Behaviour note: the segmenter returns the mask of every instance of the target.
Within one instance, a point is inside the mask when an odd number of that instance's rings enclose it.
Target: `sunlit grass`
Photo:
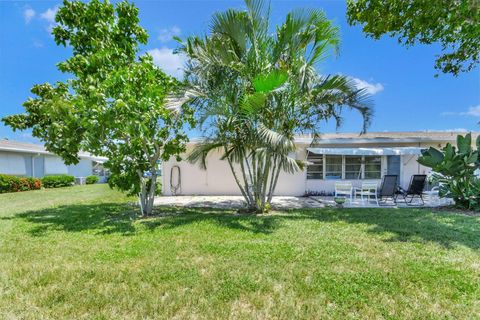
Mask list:
[[[128,203],[133,201],[103,185],[86,186],[0,195],[0,319],[163,319],[178,318],[241,319],[396,318],[400,319],[453,318],[474,318],[480,315],[480,218],[455,214],[439,213],[416,209],[335,209],[277,212],[263,216],[239,216],[223,210],[158,208],[165,217],[134,219],[134,209]]]

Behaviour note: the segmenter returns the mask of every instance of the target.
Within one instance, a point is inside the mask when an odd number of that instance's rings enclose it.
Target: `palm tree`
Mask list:
[[[268,209],[281,171],[293,173],[303,168],[303,163],[294,159],[291,154],[295,152],[294,135],[300,133],[316,133],[320,131],[320,121],[333,118],[341,125],[341,112],[343,107],[357,110],[363,115],[364,123],[363,131],[367,129],[372,111],[364,90],[359,90],[349,77],[340,75],[326,76],[319,74],[316,69],[318,63],[338,50],[339,42],[338,30],[325,16],[321,10],[294,10],[287,15],[285,22],[276,27],[276,32],[269,33],[270,4],[260,0],[245,0],[246,11],[230,9],[213,15],[210,25],[210,35],[203,37],[192,36],[182,43],[179,50],[189,58],[186,68],[186,78],[189,84],[187,95],[191,97],[190,102],[196,108],[199,122],[206,138],[189,156],[190,161],[199,163],[205,168],[205,158],[209,152],[220,148],[223,152],[223,159],[228,162],[236,182],[250,210],[262,213]]]

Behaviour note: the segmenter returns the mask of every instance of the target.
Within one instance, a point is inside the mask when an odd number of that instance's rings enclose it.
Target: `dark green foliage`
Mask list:
[[[25,113],[4,117],[3,122],[16,130],[31,129],[34,136],[45,142],[46,149],[62,157],[67,165],[79,162],[78,153],[83,150],[109,159],[104,165],[110,172],[109,185],[132,194],[141,195],[146,214],[152,211],[154,190],[145,190],[145,180],[154,179],[158,160],[166,160],[183,152],[188,138],[183,130],[186,123],[193,124],[193,117],[187,108],[171,108],[166,105],[169,95],[175,94],[181,86],[180,82],[166,74],[154,64],[151,55],[139,55],[139,46],[147,44],[148,34],[139,24],[138,8],[134,4],[124,1],[113,4],[107,1],[73,1],[65,0],[54,18],[57,23],[52,33],[56,44],[71,49],[71,55],[57,64],[59,71],[69,75],[65,82],[37,84],[32,89],[33,97],[24,102]]]
[[[0,193],[14,192],[23,191],[36,190],[41,189],[42,185],[42,181],[40,179],[27,177],[19,177],[10,175],[0,174]]]
[[[460,208],[480,210],[480,178],[475,177],[475,171],[480,168],[480,156],[479,152],[480,146],[480,135],[477,139],[476,143],[477,149],[471,148],[472,140],[470,132],[464,137],[460,135],[457,138],[457,148],[448,143],[441,151],[432,147],[422,153],[418,160],[419,163],[430,168],[435,172],[433,180],[440,183],[440,195],[452,197]]]
[[[50,175],[42,178],[42,182],[45,188],[53,188],[64,187],[73,186],[75,182],[75,180],[74,176],[68,175]]]
[[[86,184],[95,184],[99,182],[99,177],[94,175],[91,175],[86,178]]]
[[[441,43],[443,54],[437,56],[435,63],[435,68],[445,73],[450,73],[457,75],[462,72],[473,70],[480,60],[480,1],[476,0],[443,1],[435,0],[392,0],[382,1],[360,0],[349,0],[347,13],[348,21],[352,25],[363,24],[363,31],[369,36],[378,39],[385,34],[398,38],[399,42],[407,46],[417,43],[426,44]]]

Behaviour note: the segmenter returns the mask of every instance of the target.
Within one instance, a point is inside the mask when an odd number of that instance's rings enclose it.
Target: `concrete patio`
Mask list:
[[[220,208],[224,209],[231,208],[242,208],[245,203],[242,196],[162,196],[155,199],[155,205],[158,206],[164,205],[169,206],[202,207],[209,208]],[[326,205],[315,199],[308,197],[279,196],[272,199],[272,208],[279,210],[307,208],[322,208]]]
[[[169,206],[215,208],[225,209],[234,208],[242,208],[244,204],[243,196],[160,196],[155,199],[155,206]],[[282,210],[308,208],[313,208],[336,207],[333,197],[319,196],[297,197],[291,196],[275,196],[272,201],[272,209]],[[423,206],[420,201],[416,200],[409,206],[402,201],[397,201],[397,204],[392,201],[382,203],[379,207],[386,208],[417,207],[437,207],[451,205],[450,199],[429,201],[427,200]],[[358,199],[351,202],[347,201],[343,206],[347,208],[373,208],[378,207],[374,201],[364,202]]]

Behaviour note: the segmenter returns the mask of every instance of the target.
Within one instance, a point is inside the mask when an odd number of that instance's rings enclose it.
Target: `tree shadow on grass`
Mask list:
[[[152,230],[157,228],[172,229],[199,222],[212,223],[225,228],[254,233],[270,234],[278,228],[281,221],[280,217],[269,215],[236,214],[233,210],[210,208],[166,207],[157,207],[155,213],[157,216],[140,220],[147,229]]]
[[[389,235],[385,241],[392,242],[433,242],[441,245],[447,249],[459,244],[475,249],[480,249],[480,216],[470,216],[445,212],[436,212],[426,209],[382,209],[362,208],[340,209],[308,209],[287,211],[264,215],[237,215],[231,210],[203,208],[169,207],[156,207],[154,217],[135,219],[135,209],[124,204],[104,203],[105,204],[70,205],[36,211],[29,211],[12,217],[0,219],[23,219],[35,225],[29,231],[32,235],[40,236],[51,231],[61,231],[74,232],[91,231],[95,234],[112,234],[131,235],[136,232],[136,223],[144,226],[147,230],[162,229],[172,229],[201,223],[212,224],[225,228],[257,234],[270,234],[281,228],[288,228],[288,221],[318,221],[324,223],[331,223],[342,222],[361,225],[368,233]]]
[[[99,204],[79,205],[68,205],[45,209],[21,213],[9,218],[2,219],[22,219],[34,224],[35,226],[28,231],[32,236],[41,236],[49,232],[54,231],[80,232],[85,231],[93,231],[98,234],[108,234],[117,233],[125,235],[129,235],[135,232],[133,215],[133,211],[126,204],[104,203]]]
[[[446,212],[437,212],[432,209],[407,208],[405,209],[349,208],[351,209],[328,209],[321,211],[317,211],[305,210],[299,215],[307,219],[311,218],[325,222],[331,222],[342,221],[351,224],[360,224],[368,226],[367,232],[377,234],[390,234],[389,238],[384,241],[389,242],[434,242],[446,248],[452,248],[455,244],[460,244],[473,249],[480,249],[480,216],[471,216]]]
[[[327,223],[344,222],[366,226],[366,232],[374,234],[388,234],[387,242],[434,242],[446,248],[451,248],[458,243],[473,249],[480,249],[480,216],[471,216],[446,212],[438,212],[428,209],[409,208],[403,209],[384,208],[316,209],[293,210],[264,215],[233,215],[231,211],[219,209],[202,209],[166,207],[156,209],[170,217],[166,219],[161,218],[147,219],[141,222],[149,229],[162,228],[175,228],[194,223],[211,221],[223,227],[256,233],[269,234],[284,226],[284,222],[295,220],[311,220]]]

